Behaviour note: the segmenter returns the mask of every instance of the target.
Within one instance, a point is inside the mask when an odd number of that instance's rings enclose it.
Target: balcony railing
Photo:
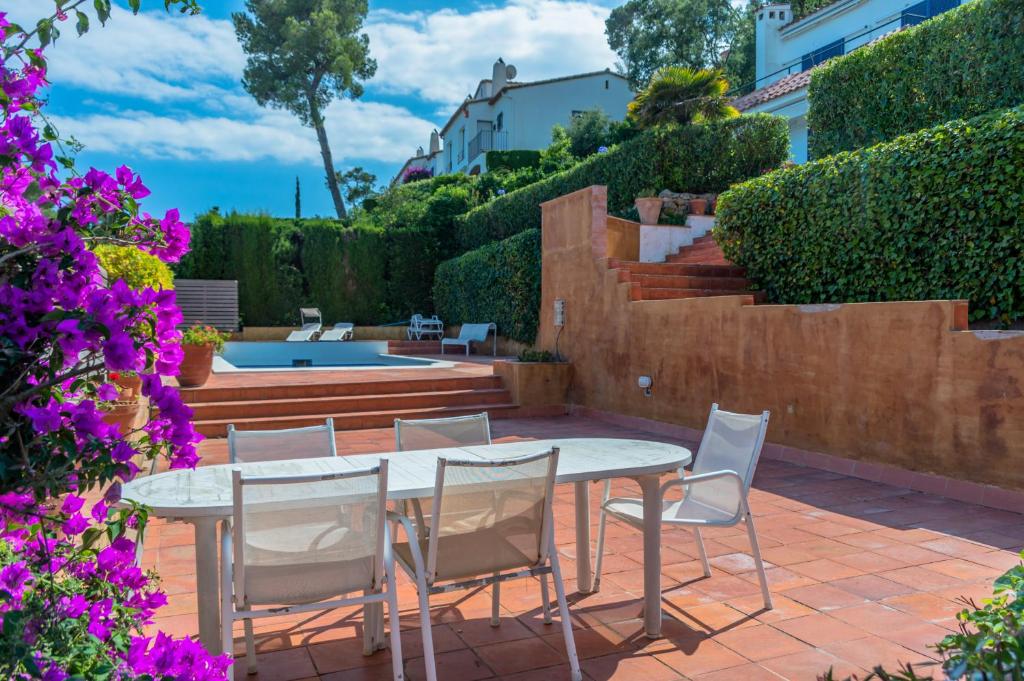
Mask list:
[[[492,150],[507,150],[508,146],[507,137],[507,131],[481,130],[470,142],[468,148],[468,159],[472,162],[477,156]]]

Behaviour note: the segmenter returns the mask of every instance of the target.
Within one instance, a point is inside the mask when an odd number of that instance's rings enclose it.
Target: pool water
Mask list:
[[[325,341],[303,342],[226,342],[223,352],[214,358],[213,369],[214,373],[227,373],[243,371],[329,370],[373,368],[433,368],[454,366],[451,362],[431,359],[388,354],[387,341],[347,341],[343,342]]]

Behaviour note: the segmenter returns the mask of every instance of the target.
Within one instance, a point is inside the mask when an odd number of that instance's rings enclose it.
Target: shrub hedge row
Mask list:
[[[1024,0],[976,0],[838,59],[834,59],[813,72],[809,89],[810,108],[807,123],[814,133],[810,139],[811,158],[820,158],[842,151],[858,149],[951,120],[975,116],[996,109],[1024,104]]]
[[[487,171],[492,171],[501,169],[514,170],[525,168],[537,168],[540,164],[541,152],[537,150],[492,150],[485,153]]]
[[[504,240],[492,243],[442,263],[437,269],[434,281],[433,294],[437,313],[448,323],[495,322],[500,335],[531,344],[537,334],[541,279],[541,237],[539,229],[530,229]]]
[[[965,120],[957,120],[855,152],[847,152],[751,180],[724,193],[719,199],[716,237],[729,258],[746,267],[751,279],[777,303],[811,303],[969,298],[973,319],[997,319],[1007,324],[1024,317],[1024,141],[1024,106]]]
[[[432,229],[388,230],[366,225],[344,227],[334,220],[314,219],[305,220],[275,219],[260,215],[210,213],[199,217],[192,225],[192,250],[176,268],[178,277],[205,279],[237,279],[239,283],[239,306],[243,324],[253,326],[296,325],[298,306],[319,306],[326,322],[350,321],[359,324],[378,324],[407,318],[410,313],[432,311],[430,285],[436,265],[446,256]]]
[[[780,165],[788,154],[788,129],[784,119],[766,114],[754,114],[705,125],[653,129],[611,148],[607,153],[593,155],[569,169],[497,198],[457,219],[456,239],[459,250],[467,251],[541,225],[541,203],[592,185],[608,185],[608,209],[614,211],[626,209],[644,189],[708,192],[722,191],[732,184],[760,174]]]

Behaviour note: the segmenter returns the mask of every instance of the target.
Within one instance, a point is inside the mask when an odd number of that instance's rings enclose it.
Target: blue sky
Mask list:
[[[139,172],[153,193],[144,206],[154,213],[178,206],[187,219],[215,205],[223,210],[264,211],[277,215],[293,214],[295,177],[301,178],[304,216],[333,214],[314,135],[286,112],[258,107],[239,85],[244,58],[230,23],[230,12],[242,9],[242,0],[202,0],[203,16],[189,17],[163,13],[160,0],[143,0],[143,14],[133,17],[124,9],[117,10],[107,25],[78,38],[69,20],[58,43],[49,50],[51,90],[48,112],[64,135],[72,135],[86,146],[78,163],[108,169],[125,162]],[[366,29],[378,70],[360,101],[334,102],[325,114],[336,164],[342,170],[361,164],[386,183],[418,146],[427,146],[431,129],[441,125],[481,78],[489,77],[492,62],[500,56],[517,67],[522,81],[614,67],[615,57],[607,47],[602,24],[615,0],[498,0],[491,2],[420,0],[371,0]],[[15,20],[30,24],[39,14],[40,0],[5,0],[4,7]]]

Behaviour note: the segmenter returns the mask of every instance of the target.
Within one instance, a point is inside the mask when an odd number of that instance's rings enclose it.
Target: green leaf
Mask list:
[[[76,30],[79,36],[84,35],[89,29],[89,17],[83,12],[76,10]]]
[[[134,15],[139,13],[141,4],[141,0],[128,0],[129,6]],[[165,9],[169,6],[165,3]]]

